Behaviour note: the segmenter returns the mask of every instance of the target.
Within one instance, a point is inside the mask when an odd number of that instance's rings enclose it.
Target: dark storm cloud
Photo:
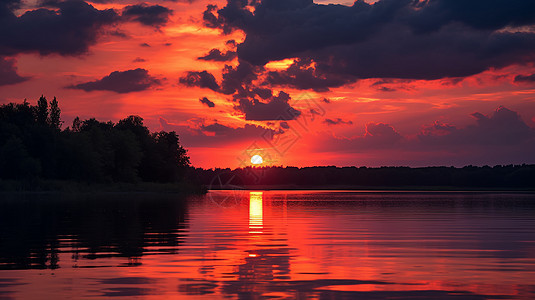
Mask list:
[[[526,33],[499,33],[487,34],[477,31],[469,32],[459,35],[458,30],[452,26],[444,29],[437,34],[423,37],[412,34],[405,35],[402,29],[392,27],[388,32],[383,34],[384,39],[380,39],[365,45],[336,46],[331,49],[336,55],[329,54],[330,50],[322,50],[317,52],[318,67],[322,72],[344,74],[358,78],[377,78],[426,79],[430,80],[448,77],[464,77],[476,74],[491,68],[499,68],[518,63],[525,63],[531,61],[535,58],[535,35]],[[333,61],[329,61],[332,57],[336,57]]]
[[[261,98],[264,99],[268,99],[268,98],[272,97],[272,90],[267,88],[262,88],[257,87],[253,88],[252,92],[257,95]]]
[[[221,84],[218,84],[214,76],[206,71],[189,71],[186,76],[179,79],[180,83],[190,86],[208,88],[219,93],[226,95],[232,95],[231,101],[239,103],[234,108],[238,111],[244,114],[246,120],[256,120],[260,121],[277,120],[291,120],[300,116],[301,112],[294,108],[287,102],[291,99],[287,93],[280,91],[277,97],[270,88],[260,87],[253,83],[264,70],[264,67],[255,66],[246,62],[240,61],[237,66],[225,65],[222,72],[222,79]],[[262,101],[256,98],[260,97]]]
[[[319,92],[328,91],[330,87],[338,87],[351,82],[353,77],[334,73],[322,73],[313,67],[311,60],[302,60],[298,59],[285,70],[281,71],[272,71],[267,73],[266,83],[271,85],[286,86],[293,87],[299,89],[311,89]]]
[[[531,1],[513,0],[495,0],[491,1],[483,0],[433,0],[427,2],[426,5],[421,4],[422,10],[413,13],[414,15],[411,19],[411,24],[416,28],[422,31],[429,31],[436,30],[445,25],[454,22],[459,22],[476,29],[489,30],[495,30],[503,28],[507,26],[519,26],[530,25],[535,22],[535,2]]]
[[[520,83],[535,83],[535,74],[530,74],[532,75],[517,75],[514,79],[515,82]]]
[[[13,59],[9,59],[1,57],[0,58],[0,86],[14,84],[26,81],[29,78],[20,76],[17,72],[17,69],[15,65],[15,60]]]
[[[204,97],[199,99],[199,102],[205,105],[206,105],[211,108],[215,107],[215,103],[211,101],[206,97]]]
[[[148,71],[144,69],[138,68],[138,69],[123,71],[115,71],[106,76],[101,79],[93,81],[70,86],[68,88],[76,89],[80,89],[88,92],[98,90],[105,90],[120,93],[127,93],[141,91],[149,89],[151,87],[156,86],[161,84],[160,80],[148,74]]]
[[[195,71],[188,71],[185,77],[180,77],[179,82],[187,86],[192,87],[208,88],[214,91],[219,91],[219,85],[216,80],[214,76],[210,73],[206,71],[197,72]]]
[[[212,13],[217,10],[217,6],[212,4],[208,4],[210,5],[207,5],[206,9],[203,13],[203,19],[205,26],[209,27],[210,28],[218,28],[222,26],[223,25],[223,21],[219,21],[219,18]]]
[[[259,77],[256,75],[264,69],[261,67],[256,67],[246,62],[241,62],[235,67],[226,64],[223,70],[221,88],[221,93],[228,94],[241,93],[248,92],[253,81]]]
[[[332,119],[327,118],[322,122],[328,125],[351,125],[354,123],[351,121],[345,121],[340,118]]]
[[[256,99],[239,99],[239,105],[235,107],[239,111],[245,114],[245,119],[248,120],[264,121],[273,120],[291,120],[295,119],[301,115],[301,112],[291,107],[289,103],[290,97],[287,93],[281,91],[278,95],[270,98],[268,102],[262,102]]]
[[[236,56],[236,52],[232,51],[228,51],[224,53],[222,52],[218,49],[211,49],[208,54],[205,55],[197,58],[200,60],[215,61],[229,61],[233,60]]]
[[[173,12],[172,10],[166,7],[159,5],[148,5],[144,3],[134,5],[126,6],[123,11],[122,16],[126,19],[132,21],[136,21],[144,25],[159,28],[165,25],[169,21],[169,17]]]
[[[225,34],[238,29],[246,34],[245,41],[237,46],[238,58],[259,67],[271,61],[293,58],[299,58],[288,70],[274,71],[268,75],[268,82],[275,85],[286,85],[301,89],[323,90],[365,78],[435,79],[447,77],[465,77],[490,69],[531,62],[535,59],[535,33],[529,31],[519,32],[504,30],[507,26],[533,25],[535,21],[535,2],[520,0],[483,1],[439,0],[420,1],[406,0],[381,0],[373,4],[357,1],[351,6],[314,4],[312,0],[289,0],[285,1],[265,0],[255,4],[253,14],[244,0],[228,0],[226,6],[220,9],[209,5],[203,15],[205,26],[222,29]],[[315,62],[314,67],[300,64],[309,61]]]
[[[42,8],[27,11],[18,17],[12,10],[20,2],[14,1],[1,1],[0,6],[0,54],[8,55],[25,52],[36,52],[42,55],[54,54],[67,55],[79,55],[87,52],[90,46],[95,44],[104,26],[113,24],[119,20],[118,14],[112,9],[99,10],[81,0],[67,0],[67,1],[48,3],[51,8]]]

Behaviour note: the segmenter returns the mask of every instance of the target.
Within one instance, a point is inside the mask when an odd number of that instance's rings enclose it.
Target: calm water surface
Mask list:
[[[151,299],[155,298],[304,299],[535,299],[535,194],[495,193],[421,193],[321,191],[216,191],[190,198],[118,195],[114,196],[77,198],[73,196],[18,196],[0,200],[0,298],[30,299],[99,298],[109,297]]]

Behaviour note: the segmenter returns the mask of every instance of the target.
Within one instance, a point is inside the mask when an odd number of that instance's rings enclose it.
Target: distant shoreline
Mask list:
[[[492,167],[486,166],[481,167],[473,166],[468,166],[460,168],[450,167],[424,167],[420,168],[400,167],[379,167],[381,168],[321,166],[300,168],[294,167],[250,167],[234,169],[213,169],[206,170],[197,168],[191,173],[197,178],[198,182],[203,184],[209,189],[252,189],[275,190],[340,190],[425,191],[535,191],[535,165],[497,165]]]
[[[499,188],[477,187],[464,187],[442,186],[429,186],[415,187],[393,186],[355,186],[337,185],[315,186],[301,186],[279,185],[246,185],[248,186],[236,187],[230,187],[212,188],[208,186],[206,187],[208,191],[236,190],[253,191],[257,190],[268,191],[333,191],[364,192],[518,192],[535,193],[535,188],[515,188],[507,187]]]

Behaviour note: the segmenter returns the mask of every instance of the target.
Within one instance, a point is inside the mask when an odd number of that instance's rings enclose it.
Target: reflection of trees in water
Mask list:
[[[112,196],[90,197],[51,195],[34,195],[16,196],[11,199],[0,201],[0,269],[40,269],[49,268],[54,269],[59,267],[58,252],[72,252],[73,260],[86,259],[95,259],[105,257],[128,257],[128,264],[137,264],[141,256],[155,253],[175,253],[179,242],[177,229],[183,227],[186,211],[185,201],[175,196],[146,196],[122,194]]]

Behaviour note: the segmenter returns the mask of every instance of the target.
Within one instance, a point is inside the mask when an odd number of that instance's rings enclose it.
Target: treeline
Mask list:
[[[130,116],[115,123],[99,121],[93,118],[81,121],[77,116],[71,125],[62,131],[61,110],[55,97],[51,102],[42,95],[34,107],[25,100],[22,104],[11,103],[0,106],[0,179],[30,182],[41,179],[64,180],[73,180],[92,183],[143,182],[175,183],[181,181],[190,165],[186,151],[179,143],[179,136],[174,132],[150,132],[140,116]]]
[[[300,168],[294,167],[255,167],[239,168],[234,170],[228,169],[195,169],[193,176],[201,183],[212,189],[221,189],[258,186],[311,188],[348,187],[346,188],[387,187],[430,188],[435,187],[472,188],[512,188],[535,189],[535,165],[524,165],[488,166],[467,166],[462,168],[448,167],[425,167],[421,168],[399,167],[382,167],[378,168],[356,167],[337,167],[333,166]]]

